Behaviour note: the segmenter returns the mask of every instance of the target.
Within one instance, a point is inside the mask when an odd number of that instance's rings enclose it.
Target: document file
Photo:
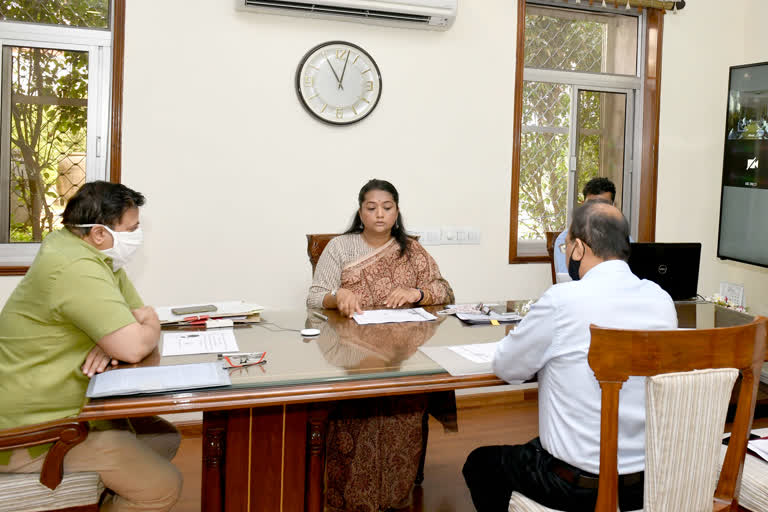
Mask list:
[[[228,372],[224,370],[220,362],[205,363],[110,370],[92,377],[86,392],[87,397],[92,398],[191,389],[226,386],[231,384]]]

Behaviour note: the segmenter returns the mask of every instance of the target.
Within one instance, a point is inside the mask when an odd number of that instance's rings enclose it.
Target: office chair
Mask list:
[[[738,493],[745,458],[747,438],[751,427],[760,372],[766,349],[766,318],[758,317],[744,326],[709,329],[666,331],[638,331],[600,328],[592,325],[588,361],[602,390],[600,446],[600,469],[596,512],[613,512],[617,510],[618,494],[617,452],[619,390],[629,376],[646,376],[646,444],[644,512],[666,512],[674,510],[738,510]],[[727,448],[719,478],[717,474],[722,434],[733,385],[740,372],[742,377],[735,419],[732,426],[732,440]],[[551,511],[519,493],[513,491],[508,511]]]
[[[88,423],[69,420],[58,420],[50,422],[0,431],[0,450],[10,450],[53,443],[45,457],[41,473],[0,473],[0,512],[52,511],[59,512],[98,512],[100,496],[104,490],[99,474],[90,472],[63,473],[63,459],[70,449],[85,440],[88,434]]]
[[[556,239],[560,235],[561,231],[549,231],[545,233],[546,243],[546,248],[549,259],[551,270],[552,283],[556,285],[556,272],[554,255],[554,251],[559,249],[554,246]]]
[[[307,242],[307,252],[311,265],[313,275],[320,256],[330,240],[340,235],[338,234],[306,234]]]

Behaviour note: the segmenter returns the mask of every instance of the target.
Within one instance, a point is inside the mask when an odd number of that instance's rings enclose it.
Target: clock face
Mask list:
[[[330,124],[341,125],[354,123],[363,119],[373,111],[380,97],[382,83],[378,67],[370,55],[361,48],[353,44],[340,41],[333,41],[318,45],[307,53],[299,64],[296,75],[296,89],[300,100],[307,111],[319,119]]]

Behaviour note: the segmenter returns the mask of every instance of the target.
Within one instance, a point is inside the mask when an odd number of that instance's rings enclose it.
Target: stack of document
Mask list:
[[[223,302],[213,302],[205,304],[194,304],[175,306],[157,307],[156,310],[162,326],[198,325],[212,327],[226,327],[234,324],[257,323],[261,320],[260,314],[264,308],[260,305],[238,301],[227,301]],[[175,314],[173,310],[188,309],[196,309],[213,309],[204,312],[185,314]],[[223,322],[212,322],[220,319]]]
[[[518,314],[513,312],[501,313],[491,310],[488,314],[480,313],[456,313],[456,317],[468,324],[491,324],[494,320],[498,323],[513,323],[521,321],[522,317]]]
[[[160,392],[226,386],[231,384],[229,375],[219,362],[151,367],[120,369],[111,370],[98,374],[91,378],[86,394],[90,398]]]
[[[759,379],[762,383],[768,384],[768,363],[764,363],[762,367]]]

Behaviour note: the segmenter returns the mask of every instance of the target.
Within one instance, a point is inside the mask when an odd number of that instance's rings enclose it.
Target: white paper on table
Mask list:
[[[448,348],[457,354],[475,363],[491,363],[493,360],[498,342],[493,342],[489,343],[484,343],[465,345],[449,346]]]
[[[215,302],[195,304],[167,306],[155,308],[161,324],[181,321],[185,318],[191,316],[208,316],[212,318],[223,317],[221,316],[229,317],[241,315],[247,315],[256,312],[263,311],[263,307],[256,304],[239,301],[225,301],[223,302]],[[195,314],[177,315],[173,314],[170,309],[199,306],[211,304],[216,307],[216,311]]]
[[[233,329],[219,329],[211,331],[175,332],[168,332],[163,334],[162,356],[172,356],[198,354],[236,352],[239,350]]]
[[[757,454],[762,458],[768,462],[768,439],[755,439],[748,442],[748,448]]]
[[[393,309],[367,310],[360,314],[356,313],[352,316],[356,322],[361,325],[372,324],[391,323],[420,322],[436,320],[438,318],[421,308],[411,308],[409,309]]]
[[[205,363],[110,370],[92,377],[85,395],[91,398],[120,395],[125,395],[166,391],[212,387],[230,385],[231,381],[227,371],[223,369],[221,363],[215,362]]]

